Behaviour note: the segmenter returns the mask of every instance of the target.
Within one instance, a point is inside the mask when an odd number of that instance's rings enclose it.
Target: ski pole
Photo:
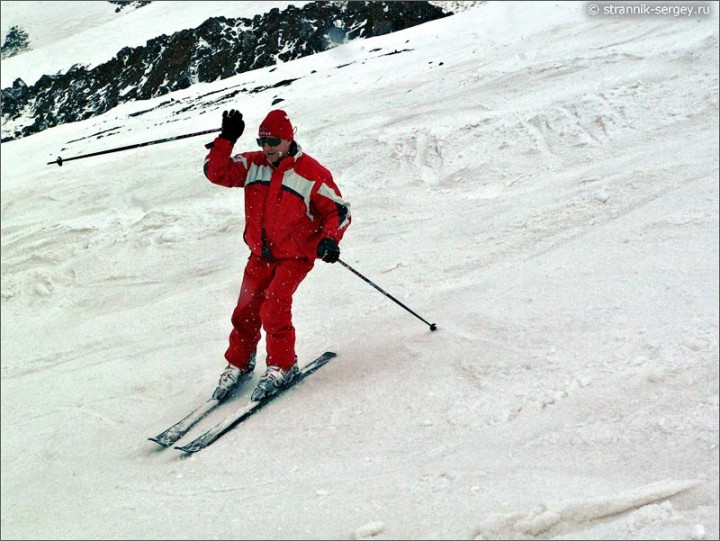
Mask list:
[[[166,142],[174,141],[186,138],[193,137],[220,131],[219,128],[165,138],[158,140],[125,146],[113,149],[106,150],[64,159],[58,156],[57,160],[47,163],[47,165],[57,164],[58,166],[62,166],[64,162],[101,155],[133,149]]]
[[[434,323],[430,323],[416,313],[394,297],[388,293],[352,267],[340,259],[338,259],[338,264],[339,263],[376,289],[399,305],[419,319],[428,325],[431,331],[437,330],[437,325]]]

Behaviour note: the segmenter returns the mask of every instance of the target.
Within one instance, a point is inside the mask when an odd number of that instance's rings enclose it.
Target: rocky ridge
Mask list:
[[[203,82],[209,82],[321,52],[350,40],[384,35],[453,14],[427,1],[402,1],[394,2],[352,1],[348,2],[314,2],[299,8],[291,5],[282,11],[277,8],[252,18],[211,18],[195,29],[188,29],[149,40],[145,46],[121,49],[110,61],[90,69],[77,64],[64,73],[43,76],[32,86],[26,85],[22,79],[16,79],[11,87],[2,89],[2,142],[18,139],[64,123],[83,120],[103,113],[124,102],[151,99]]]

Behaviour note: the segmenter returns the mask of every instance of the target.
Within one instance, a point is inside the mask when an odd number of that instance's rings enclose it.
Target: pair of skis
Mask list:
[[[294,380],[287,386],[282,388],[272,395],[266,396],[256,401],[251,400],[233,412],[229,414],[214,426],[191,442],[175,448],[185,453],[190,454],[197,452],[209,446],[228,431],[258,411],[264,406],[276,398],[288,389],[294,386],[334,358],[336,353],[327,351],[302,368]],[[211,399],[198,407],[185,417],[175,424],[159,434],[149,439],[164,447],[170,447],[178,441],[186,434],[199,422],[220,406],[224,401]]]

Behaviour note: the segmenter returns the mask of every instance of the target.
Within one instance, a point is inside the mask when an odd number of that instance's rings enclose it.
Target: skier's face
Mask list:
[[[260,138],[257,142],[262,143],[262,149],[269,161],[275,165],[288,154],[290,148],[291,142],[290,140],[279,138],[265,137],[267,138]],[[273,145],[270,143],[278,143]]]

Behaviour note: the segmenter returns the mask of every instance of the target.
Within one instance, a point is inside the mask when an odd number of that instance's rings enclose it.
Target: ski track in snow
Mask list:
[[[492,515],[479,526],[474,539],[534,539],[541,535],[550,535],[554,538],[571,539],[583,525],[596,520],[633,511],[631,518],[625,521],[628,525],[628,535],[633,536],[633,526],[639,523],[645,526],[656,518],[663,519],[674,514],[674,510],[669,502],[659,505],[653,504],[694,487],[698,483],[690,481],[676,481],[659,483],[623,493],[585,500],[550,502],[540,504],[536,509],[526,513],[522,512]],[[554,530],[556,532],[565,530],[559,537],[557,533],[550,533]]]

